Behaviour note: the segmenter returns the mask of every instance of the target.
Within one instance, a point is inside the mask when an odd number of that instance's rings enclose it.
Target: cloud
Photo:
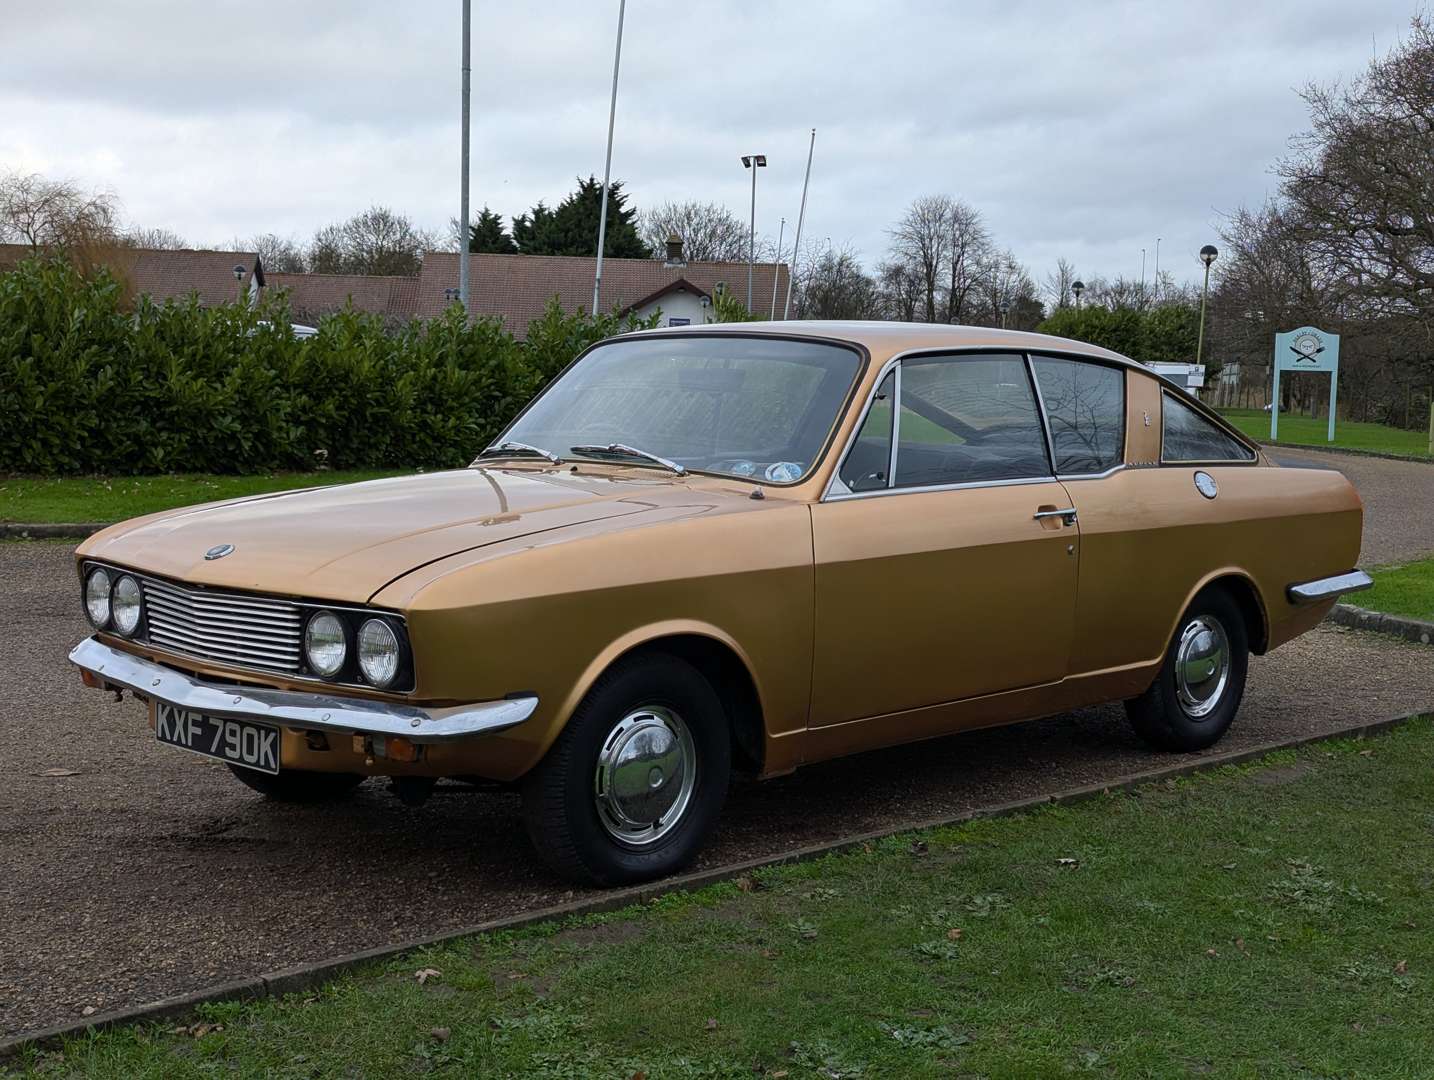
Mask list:
[[[1084,274],[1139,274],[1140,250],[1162,237],[1163,265],[1193,278],[1196,250],[1213,236],[1220,212],[1263,200],[1273,187],[1269,169],[1305,118],[1296,90],[1307,81],[1354,77],[1404,30],[1411,12],[1407,0],[1312,0],[1296,5],[1209,0],[1199,5],[1104,2],[809,2],[670,5],[633,0],[628,9],[613,166],[639,206],[685,197],[723,202],[745,218],[751,189],[739,155],[763,151],[771,163],[758,180],[758,230],[775,236],[781,215],[794,228],[810,127],[818,128],[806,236],[854,246],[872,266],[886,249],[886,229],[914,196],[949,191],[980,208],[996,237],[1040,275],[1064,255]],[[114,0],[104,5],[27,5],[6,15],[6,63],[0,69],[0,166],[67,176],[117,193],[131,219],[212,245],[259,232],[303,235],[377,201],[436,229],[457,212],[459,29],[457,3],[168,3]],[[546,5],[473,5],[473,201],[511,215],[570,191],[575,176],[602,173],[616,4],[551,0]]]

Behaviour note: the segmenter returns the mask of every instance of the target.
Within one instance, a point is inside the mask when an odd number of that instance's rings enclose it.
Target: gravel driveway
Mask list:
[[[0,580],[7,584],[8,653],[0,677],[0,981],[0,1037],[78,1019],[86,1007],[104,1012],[279,968],[468,925],[578,896],[537,867],[522,832],[516,796],[444,784],[422,809],[404,808],[379,780],[367,783],[351,803],[311,809],[264,804],[219,766],[155,744],[138,703],[117,704],[81,686],[64,653],[87,632],[78,611],[68,543],[0,543]],[[1170,761],[1137,743],[1116,705],[1011,728],[960,736],[811,767],[787,778],[734,788],[717,837],[700,865],[712,866],[886,826],[1120,777]],[[1434,710],[1434,652],[1362,632],[1325,627],[1253,662],[1245,707],[1220,751],[1421,709]],[[1308,455],[1347,469],[1370,503],[1369,562],[1434,548],[1426,523],[1434,520],[1434,468],[1386,479],[1388,462]],[[1406,514],[1386,511],[1391,493],[1405,499],[1417,489],[1426,501]]]

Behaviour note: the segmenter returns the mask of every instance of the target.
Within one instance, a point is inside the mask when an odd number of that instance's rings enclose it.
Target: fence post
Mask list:
[[[1430,410],[1429,437],[1429,453],[1434,457],[1434,399],[1431,399]]]

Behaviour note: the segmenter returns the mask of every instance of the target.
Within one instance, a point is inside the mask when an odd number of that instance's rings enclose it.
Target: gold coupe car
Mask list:
[[[1033,334],[937,325],[781,322],[641,332],[606,340],[580,355],[467,469],[240,499],[146,516],[100,531],[77,550],[83,606],[96,632],[70,654],[88,685],[141,697],[157,741],[224,761],[241,782],[271,798],[304,801],[341,797],[369,776],[388,776],[404,801],[421,802],[439,777],[478,777],[519,785],[534,847],[563,876],[605,884],[656,878],[688,863],[712,832],[734,770],[766,778],[839,755],[1122,700],[1137,733],[1160,749],[1194,751],[1218,741],[1238,712],[1250,653],[1263,654],[1319,623],[1339,595],[1370,584],[1358,569],[1363,505],[1337,471],[1279,468],[1215,413],[1136,363],[1094,346]]]

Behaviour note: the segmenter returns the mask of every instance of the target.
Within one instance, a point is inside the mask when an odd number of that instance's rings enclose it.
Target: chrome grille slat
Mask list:
[[[191,606],[242,613],[246,612],[283,617],[298,615],[297,605],[287,602],[251,601],[245,598],[224,594],[197,592],[189,593],[145,579],[146,587],[157,595],[170,598]]]
[[[192,648],[220,648],[243,652],[248,651],[282,660],[290,658],[296,654],[298,645],[297,639],[291,646],[280,643],[254,642],[244,638],[204,632],[195,632],[165,624],[155,625],[152,620],[150,627],[150,638],[157,640],[161,636],[185,642]]]
[[[195,612],[174,601],[153,596],[146,596],[151,611],[162,611],[166,615],[196,626],[252,632],[258,636],[288,639],[300,637],[303,624],[299,621],[280,623],[251,617],[217,616]]]
[[[147,639],[156,646],[210,660],[280,672],[300,673],[302,632],[306,613],[300,605],[287,601],[180,586],[173,583],[140,576],[145,602]]]

